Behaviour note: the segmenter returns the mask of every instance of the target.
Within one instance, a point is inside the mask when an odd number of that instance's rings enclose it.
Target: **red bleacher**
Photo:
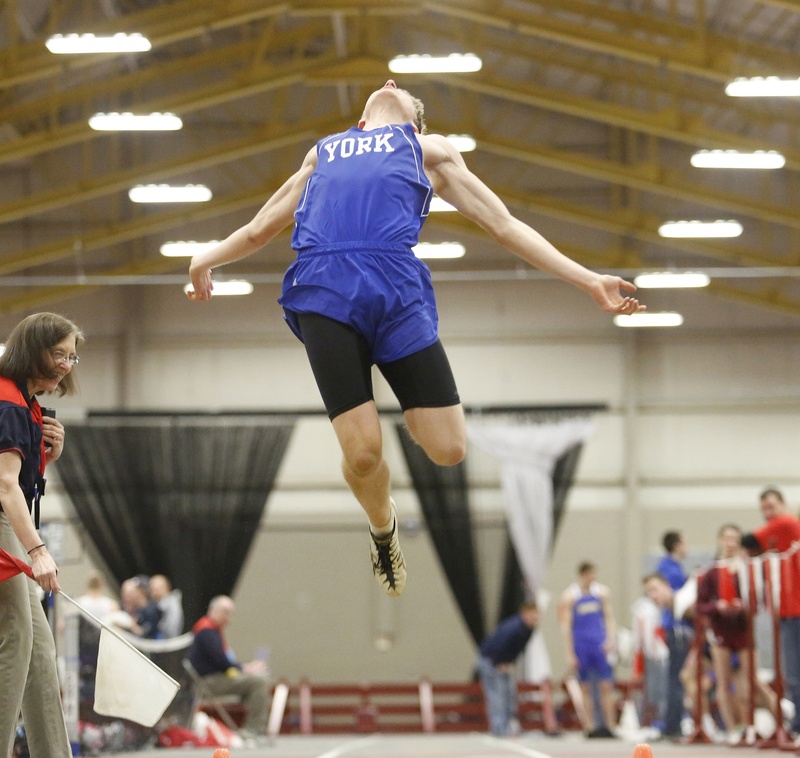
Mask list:
[[[440,683],[423,679],[415,684],[403,683],[315,684],[303,679],[297,686],[282,682],[288,689],[285,710],[280,716],[280,732],[306,734],[329,733],[352,733],[455,732],[488,731],[482,688],[479,683]],[[555,732],[558,727],[549,681],[541,685],[522,682],[518,684],[520,724],[523,729]]]

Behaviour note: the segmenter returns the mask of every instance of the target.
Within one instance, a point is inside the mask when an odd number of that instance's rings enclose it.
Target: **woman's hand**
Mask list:
[[[31,556],[34,579],[45,592],[60,592],[60,585],[58,581],[58,568],[54,560],[47,550],[46,546],[42,545],[33,550],[30,555]]]
[[[63,425],[56,419],[52,417],[45,416],[42,420],[42,435],[46,448],[48,463],[58,459],[63,451],[65,432]]]

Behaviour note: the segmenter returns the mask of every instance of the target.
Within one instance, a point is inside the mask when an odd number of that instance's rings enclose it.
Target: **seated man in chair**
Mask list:
[[[244,730],[252,736],[265,736],[267,720],[267,704],[269,688],[265,663],[258,661],[243,665],[239,664],[225,640],[224,631],[233,616],[235,605],[230,597],[221,595],[213,598],[209,604],[207,614],[199,619],[193,627],[194,639],[187,653],[187,658],[210,692],[217,696],[235,695],[239,697],[247,712]]]

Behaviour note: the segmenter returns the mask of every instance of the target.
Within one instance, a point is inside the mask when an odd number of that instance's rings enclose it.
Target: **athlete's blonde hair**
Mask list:
[[[427,134],[427,127],[424,115],[424,103],[419,99],[406,90],[403,89],[399,90],[411,98],[414,108],[414,117],[413,122],[420,134]]]

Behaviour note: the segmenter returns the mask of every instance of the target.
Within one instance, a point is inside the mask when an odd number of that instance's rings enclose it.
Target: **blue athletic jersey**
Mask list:
[[[573,597],[572,616],[572,627],[574,646],[590,644],[600,644],[606,639],[606,631],[602,600],[596,584],[590,585],[589,592],[584,594],[578,585],[574,584],[572,588]]]
[[[367,131],[356,128],[321,139],[317,146],[318,162],[304,189],[296,211],[292,245],[298,253],[296,261],[287,269],[279,302],[283,307],[287,323],[302,341],[297,313],[316,313],[351,326],[368,341],[373,363],[389,363],[429,347],[438,340],[438,319],[429,269],[412,251],[429,210],[432,187],[423,170],[422,151],[412,124],[394,124]]]
[[[292,247],[297,251],[343,243],[364,243],[364,251],[371,250],[371,242],[394,243],[409,248],[417,244],[420,230],[429,210],[432,188],[423,170],[421,148],[411,124],[396,124],[365,131],[356,127],[320,140],[317,145],[317,166],[307,183],[296,211]]]

